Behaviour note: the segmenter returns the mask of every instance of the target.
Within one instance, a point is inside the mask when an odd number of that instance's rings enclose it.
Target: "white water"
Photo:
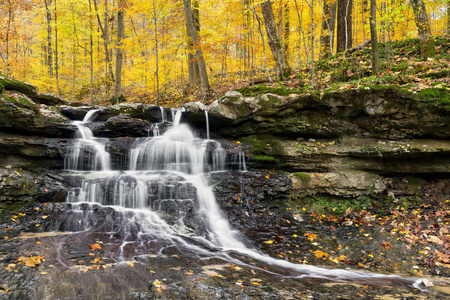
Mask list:
[[[137,246],[145,248],[156,243],[163,245],[179,245],[199,255],[213,255],[245,266],[245,263],[234,258],[229,253],[236,252],[264,263],[297,272],[299,277],[311,277],[335,280],[356,280],[369,281],[377,279],[392,280],[400,280],[413,284],[413,280],[405,279],[395,275],[386,275],[338,269],[329,269],[303,264],[296,264],[283,260],[275,259],[245,245],[241,234],[232,228],[217,204],[212,189],[207,183],[205,172],[216,171],[223,171],[225,167],[225,151],[218,142],[196,138],[189,126],[180,123],[182,111],[173,112],[174,126],[162,135],[138,139],[135,148],[130,150],[130,160],[129,171],[93,171],[87,175],[79,189],[75,189],[69,193],[67,201],[73,203],[74,219],[70,221],[73,230],[87,230],[100,225],[107,232],[122,234],[124,244],[133,243]],[[76,141],[86,145],[88,141],[95,141],[91,131],[84,126],[95,111],[78,124],[80,137]],[[110,212],[100,216],[94,213],[98,207],[107,207]],[[239,169],[246,170],[244,154],[239,153]],[[201,247],[185,241],[188,235],[207,247]],[[209,247],[222,250],[213,254],[206,249]],[[70,152],[69,158],[75,155]],[[188,222],[196,224],[189,226]]]
[[[208,111],[207,109],[204,110],[206,122],[207,138],[208,141],[210,138],[209,124],[209,120]]]
[[[73,121],[72,123],[76,126],[78,130],[76,134],[74,143],[65,159],[65,170],[82,171],[84,170],[89,171],[99,170],[106,171],[111,169],[110,164],[110,155],[106,150],[105,143],[101,140],[94,137],[92,131],[84,125],[93,121],[98,110],[92,110],[87,113],[82,121]]]

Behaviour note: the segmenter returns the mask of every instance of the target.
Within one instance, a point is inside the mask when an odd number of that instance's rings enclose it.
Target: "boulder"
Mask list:
[[[25,95],[20,93],[7,91],[7,93],[3,92],[0,96],[0,130],[3,130],[13,132],[19,132],[44,136],[70,136],[73,132],[73,126],[70,125],[66,117],[61,114],[56,110],[49,110],[45,108],[41,108],[29,98]]]
[[[219,125],[224,124],[235,125],[250,117],[250,116],[253,111],[250,102],[245,99],[239,92],[234,91],[230,91],[225,94],[225,96],[217,100],[212,103],[209,109],[209,115],[211,118],[211,125]]]

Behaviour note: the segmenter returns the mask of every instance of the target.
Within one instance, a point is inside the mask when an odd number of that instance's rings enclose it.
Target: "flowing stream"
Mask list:
[[[82,173],[81,186],[70,190],[67,199],[73,209],[64,222],[63,230],[76,231],[97,230],[120,236],[123,242],[121,249],[132,242],[139,253],[144,255],[153,251],[159,253],[163,248],[174,246],[181,248],[200,257],[219,257],[230,262],[242,265],[247,264],[238,258],[244,255],[264,264],[287,270],[290,276],[322,278],[328,280],[346,280],[362,282],[382,281],[387,282],[396,281],[419,288],[414,279],[403,278],[396,275],[387,275],[339,269],[331,269],[302,264],[295,264],[288,261],[273,258],[249,247],[240,233],[232,228],[217,204],[212,188],[208,184],[205,174],[212,172],[226,172],[226,152],[219,142],[209,139],[204,140],[196,137],[188,125],[181,123],[182,110],[172,110],[172,127],[165,132],[138,139],[129,153],[129,164],[127,170],[111,170],[109,154],[106,150],[108,140],[95,138],[86,125],[95,120],[96,109],[88,113],[82,122],[74,122],[78,129],[74,143],[66,158],[66,169],[75,174]],[[239,170],[247,171],[244,153],[238,153]],[[118,254],[118,259],[124,259],[123,251]],[[162,121],[167,121],[162,110]]]

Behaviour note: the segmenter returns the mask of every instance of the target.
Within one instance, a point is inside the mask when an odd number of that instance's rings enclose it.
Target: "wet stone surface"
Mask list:
[[[151,239],[145,240],[144,244],[136,242],[124,243],[119,232],[113,233],[100,227],[84,232],[72,233],[47,230],[55,227],[54,221],[65,217],[68,209],[68,204],[49,203],[29,206],[4,220],[0,245],[0,299],[97,299],[100,295],[102,299],[447,299],[449,295],[448,281],[434,277],[434,287],[426,288],[422,282],[418,287],[429,291],[421,292],[408,281],[391,279],[345,281],[303,277],[294,271],[272,266],[238,253],[227,253],[228,259],[224,259],[216,249],[210,249],[187,236],[182,239],[209,251],[210,255],[202,254],[180,244],[174,245]],[[401,243],[387,233],[380,233],[380,227],[369,223],[350,226],[338,226],[331,221],[315,219],[307,214],[294,216],[287,207],[277,207],[272,203],[261,201],[251,213],[247,208],[232,203],[226,213],[232,215],[231,210],[244,212],[235,216],[234,224],[240,224],[244,233],[244,239],[253,247],[281,260],[304,264],[322,265],[328,268],[345,268],[389,274],[400,274],[407,277],[419,278],[411,269],[395,267],[402,260],[406,260],[413,252],[401,251]],[[379,245],[382,240],[390,242],[394,249],[389,250]],[[329,256],[336,258],[345,256],[345,259],[333,262]],[[318,258],[319,251],[331,255]],[[384,260],[376,260],[382,251]],[[362,244],[361,239],[365,234],[369,235]]]

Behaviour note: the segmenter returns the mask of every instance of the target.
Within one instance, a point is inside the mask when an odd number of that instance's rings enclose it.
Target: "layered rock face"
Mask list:
[[[419,99],[412,94],[388,87],[375,89],[368,88],[310,95],[293,95],[285,97],[272,94],[260,95],[256,97],[243,97],[239,92],[230,92],[209,107],[210,128],[220,136],[225,136],[249,145],[247,153],[254,167],[287,171],[292,183],[291,199],[297,199],[312,196],[354,197],[367,196],[387,197],[391,202],[400,197],[413,195],[428,188],[431,182],[438,182],[440,194],[450,193],[450,112],[447,108],[427,99]],[[191,102],[186,106],[185,118],[201,127],[202,108]]]

